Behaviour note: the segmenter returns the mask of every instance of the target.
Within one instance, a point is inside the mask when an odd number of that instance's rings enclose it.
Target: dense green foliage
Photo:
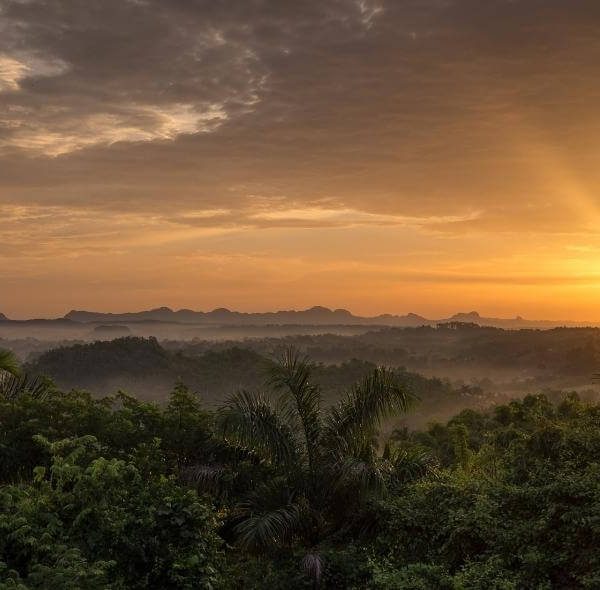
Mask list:
[[[270,382],[274,392],[281,395],[278,404],[261,395],[242,392],[232,397],[219,413],[218,424],[226,439],[249,451],[268,465],[270,476],[233,507],[236,520],[235,532],[241,545],[252,551],[262,551],[292,543],[309,548],[345,529],[348,523],[347,512],[360,512],[366,500],[383,489],[385,475],[376,453],[377,447],[376,436],[382,420],[395,413],[407,411],[413,399],[401,386],[392,372],[382,368],[376,369],[359,381],[340,403],[326,411],[322,411],[320,390],[310,380],[310,366],[294,352],[288,351],[271,371]],[[322,568],[319,559],[314,556],[315,568]]]
[[[196,493],[179,486],[175,480],[142,468],[135,459],[109,459],[103,456],[103,450],[94,437],[89,436],[49,443],[41,437],[36,437],[38,444],[46,448],[50,456],[50,468],[35,467],[33,481],[27,485],[8,485],[1,489],[2,515],[0,519],[0,572],[5,579],[2,588],[109,588],[113,589],[144,588],[212,588],[218,577],[220,543],[215,531],[216,519],[210,507],[200,501]]]
[[[426,478],[404,488],[401,493],[381,504],[380,521],[383,525],[376,544],[388,567],[401,572],[417,564],[434,566],[447,577],[450,573],[455,588],[598,588],[600,583],[600,561],[596,548],[600,540],[600,407],[584,405],[573,395],[554,407],[544,396],[531,396],[520,402],[498,407],[489,414],[465,412],[445,426],[431,427],[428,432],[402,436],[404,441],[415,441],[432,449],[449,468],[440,472],[435,479]]]
[[[16,357],[12,351],[0,348],[0,378],[4,377],[4,374],[18,375],[20,371],[20,368]]]
[[[600,588],[600,407],[570,394],[553,404],[546,396],[531,396],[483,411],[465,410],[445,424],[435,423],[419,431],[398,428],[387,441],[378,429],[386,416],[407,410],[412,398],[405,375],[370,367],[332,408],[315,382],[320,370],[290,351],[280,362],[254,369],[263,372],[261,393],[241,392],[230,397],[217,411],[208,411],[185,386],[178,384],[164,406],[142,401],[123,393],[101,400],[81,391],[62,392],[46,383],[0,391],[0,589],[190,588],[237,589],[453,589],[458,590],[587,589]]]

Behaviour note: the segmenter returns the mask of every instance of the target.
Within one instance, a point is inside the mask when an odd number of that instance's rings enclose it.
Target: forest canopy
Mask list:
[[[568,393],[555,403],[539,394],[481,411],[470,409],[418,430],[399,428],[386,437],[381,429],[386,417],[402,415],[420,403],[396,372],[374,367],[345,390],[336,404],[326,404],[314,378],[314,366],[292,350],[269,367],[260,392],[241,391],[209,411],[197,395],[179,382],[164,405],[143,401],[123,393],[100,399],[81,391],[60,391],[48,381],[32,383],[13,373],[3,372],[0,405],[0,588],[222,588],[450,589],[595,588],[600,584],[599,540],[600,407]]]

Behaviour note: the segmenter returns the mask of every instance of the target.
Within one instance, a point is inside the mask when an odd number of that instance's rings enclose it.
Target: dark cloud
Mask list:
[[[600,10],[596,2],[476,0],[355,1],[351,0],[291,1],[68,1],[3,1],[1,52],[6,90],[0,93],[0,145],[11,170],[5,177],[5,186],[27,186],[24,198],[106,201],[130,199],[151,202],[168,187],[181,205],[235,205],[235,186],[271,196],[286,194],[292,199],[334,197],[354,207],[409,214],[433,212],[452,213],[459,204],[487,204],[501,195],[538,198],[544,187],[529,187],[530,157],[525,145],[543,128],[548,142],[577,151],[583,134],[599,124],[597,117]],[[41,191],[31,190],[31,184],[47,187]],[[98,182],[105,190],[89,189]]]

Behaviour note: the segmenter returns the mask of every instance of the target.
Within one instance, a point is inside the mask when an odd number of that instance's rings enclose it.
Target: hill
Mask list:
[[[98,394],[108,394],[120,389],[131,391],[145,399],[160,399],[170,391],[176,381],[181,380],[200,393],[209,401],[220,399],[240,387],[255,387],[260,384],[262,363],[266,360],[256,352],[235,347],[219,352],[208,352],[196,358],[191,358],[180,353],[167,351],[153,338],[126,337],[86,344],[77,344],[49,350],[27,366],[29,371],[51,377],[62,389],[82,388]]]
[[[573,323],[542,320],[528,320],[521,317],[505,318],[483,317],[478,312],[458,313],[448,318],[438,319],[429,319],[413,313],[402,315],[383,314],[371,317],[358,316],[345,309],[331,309],[321,306],[315,306],[305,310],[290,310],[260,313],[249,313],[234,311],[224,308],[219,308],[208,312],[183,309],[175,311],[167,306],[145,311],[120,313],[108,313],[92,311],[73,310],[64,315],[65,319],[83,323],[96,322],[143,322],[152,321],[187,324],[248,325],[267,325],[271,324],[284,325],[378,325],[407,327],[430,326],[451,322],[472,322],[482,326],[490,326],[514,329],[525,328],[548,328],[560,325],[577,325]]]
[[[198,393],[209,406],[217,405],[237,390],[264,390],[267,369],[272,365],[272,356],[237,346],[190,355],[183,352],[167,350],[153,338],[126,337],[112,340],[61,347],[47,351],[26,366],[27,372],[48,376],[63,390],[85,389],[99,396],[112,394],[119,390],[124,390],[146,400],[165,400],[177,381],[181,381]],[[489,398],[481,388],[470,386],[453,387],[448,381],[435,378],[429,378],[398,368],[396,372],[404,386],[422,401],[405,423],[424,424],[433,419],[444,419],[460,409],[468,407],[484,407],[490,404]],[[351,358],[339,364],[316,363],[313,372],[315,382],[320,385],[327,403],[334,403],[354,383],[375,368],[375,363]]]

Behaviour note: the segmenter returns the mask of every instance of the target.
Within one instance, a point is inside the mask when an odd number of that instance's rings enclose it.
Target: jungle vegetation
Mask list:
[[[336,403],[327,403],[314,377],[316,367],[299,352],[289,348],[268,366],[260,389],[235,391],[217,409],[207,409],[200,397],[179,381],[164,404],[143,401],[123,392],[100,398],[79,390],[61,391],[48,380],[27,377],[9,353],[0,355],[0,589],[263,589],[507,589],[600,588],[600,407],[571,393],[554,402],[543,395],[532,395],[484,410],[466,409],[445,423],[437,422],[416,431],[402,426],[389,434],[385,421],[419,407],[419,400],[395,371],[375,366],[346,389]]]

